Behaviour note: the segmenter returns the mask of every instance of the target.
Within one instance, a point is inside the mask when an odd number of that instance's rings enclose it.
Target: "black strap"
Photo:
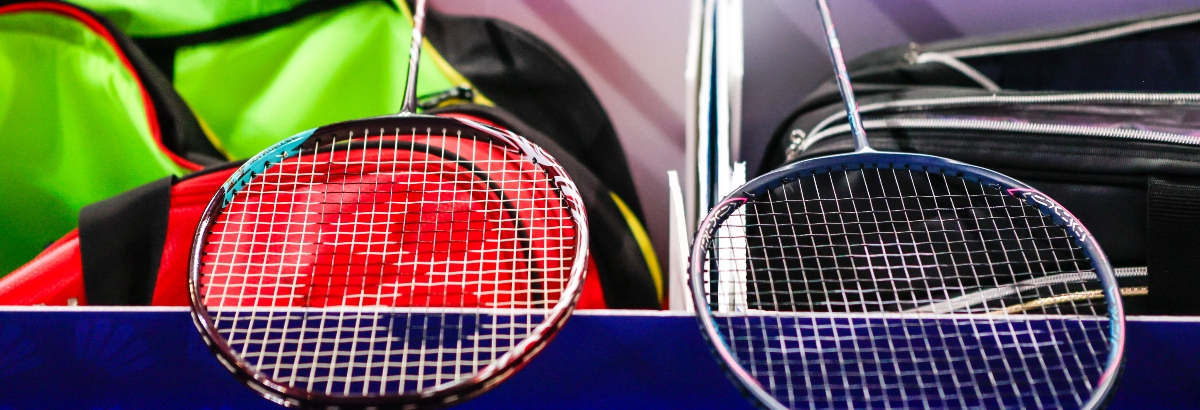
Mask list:
[[[1200,181],[1159,178],[1150,178],[1148,186],[1147,213],[1147,253],[1148,295],[1151,312],[1155,314],[1172,315],[1200,315]]]
[[[79,236],[86,299],[89,305],[150,305],[152,298],[167,232],[171,188],[175,178],[167,177],[141,186],[112,198],[86,206],[80,211]]]

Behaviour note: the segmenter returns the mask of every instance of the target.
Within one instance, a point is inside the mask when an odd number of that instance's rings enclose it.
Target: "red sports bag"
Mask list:
[[[113,198],[85,207],[80,216],[80,228],[52,244],[34,260],[0,280],[0,304],[31,305],[69,305],[74,304],[184,306],[188,304],[187,265],[194,234],[202,213],[220,185],[236,170],[238,164],[232,163],[206,169],[180,179],[166,178],[140,187]],[[621,258],[636,258],[641,255],[612,254],[612,239],[632,241],[628,228],[619,210],[603,192],[594,175],[567,154],[557,158],[579,186],[587,207],[593,244],[608,240],[607,246],[594,246],[588,262],[588,274],[578,308],[607,308],[609,295],[623,291],[604,287],[605,275],[618,276],[637,269],[605,271],[597,268],[596,258],[608,258],[608,265],[620,265]],[[445,112],[441,115],[456,116],[495,125],[503,118],[488,118],[489,109],[479,109],[470,112]],[[559,150],[552,141],[529,128],[524,135],[553,154]],[[464,247],[487,246],[487,238],[459,238]],[[487,154],[485,149],[475,151],[475,158]],[[453,266],[452,261],[440,261],[447,266]]]

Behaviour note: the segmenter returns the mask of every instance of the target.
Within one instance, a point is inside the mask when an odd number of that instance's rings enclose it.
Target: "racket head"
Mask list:
[[[234,172],[210,202],[198,226],[189,260],[189,292],[193,320],[211,351],[234,375],[265,398],[290,407],[439,406],[472,398],[511,376],[550,341],[572,312],[582,288],[588,252],[587,220],[582,200],[573,182],[552,157],[519,135],[466,119],[405,114],[335,123],[292,136],[259,153]],[[297,235],[312,235],[313,226],[358,226],[364,216],[369,222],[366,235],[379,235],[379,215],[390,215],[382,224],[398,241],[410,240],[417,248],[389,253],[400,260],[375,260],[387,250],[346,262],[335,257],[321,273],[305,272],[311,279],[361,262],[367,266],[399,266],[400,273],[379,281],[380,286],[413,284],[411,296],[384,295],[365,299],[370,284],[336,293],[333,279],[323,288],[313,279],[301,288],[322,289],[324,297],[303,294],[303,304],[278,307],[277,294],[246,296],[269,281],[214,284],[214,269],[227,266],[267,277],[295,268],[301,262],[324,266],[311,249],[294,250]],[[283,247],[279,255],[236,256],[241,248],[213,251],[214,230],[250,242],[265,241],[259,255]],[[468,277],[472,269],[479,270],[475,285],[468,278],[455,297],[435,297],[436,290],[419,291],[417,285],[433,288],[442,285],[433,275]],[[278,219],[232,221],[230,209],[240,206],[244,214],[271,213],[283,215]],[[371,387],[379,358],[394,369],[391,358],[403,363],[396,374],[385,371],[377,387]],[[350,364],[361,365],[361,348],[370,349],[364,370],[338,370],[339,355],[348,355]],[[249,202],[262,206],[274,202],[286,207],[280,212],[246,211]],[[346,340],[304,341],[304,333],[319,325],[320,338],[345,336]],[[469,234],[464,238],[437,237],[465,224]],[[342,223],[348,205],[372,205]],[[366,344],[360,341],[364,316],[373,316]],[[215,288],[240,289],[239,297],[214,296]],[[445,346],[450,331],[458,331],[458,351]],[[300,338],[287,336],[293,319],[302,323]],[[293,356],[297,364],[312,365],[307,373],[299,365],[279,372]],[[318,230],[309,242],[327,241],[329,232]],[[396,336],[405,329],[420,329],[421,337]],[[256,352],[249,336],[260,332],[262,339]],[[469,356],[472,364],[442,363],[449,354],[451,363]],[[317,245],[316,254],[340,245],[336,238],[324,249]],[[273,363],[267,363],[268,349],[279,349]],[[350,320],[356,324],[352,334],[340,329]],[[344,242],[356,247],[362,232]],[[463,352],[463,341],[473,337],[475,344]],[[312,191],[323,191],[322,200],[312,201]],[[401,207],[380,212],[379,203]],[[233,327],[219,319],[234,314]],[[381,327],[386,327],[386,340],[377,340]],[[436,332],[436,346],[429,345],[430,332]],[[237,263],[220,263],[229,253]],[[229,339],[242,330],[244,341]],[[292,219],[295,214],[305,215],[299,224]],[[327,370],[322,358],[332,354]],[[279,319],[285,321],[285,331],[279,332]],[[289,348],[303,352],[289,357]],[[289,248],[298,256],[288,261]],[[430,323],[441,319],[440,329]],[[306,215],[317,214],[315,223]]]
[[[717,359],[743,393],[763,407],[779,409],[879,406],[930,408],[969,406],[1099,408],[1114,388],[1123,361],[1125,338],[1124,313],[1114,272],[1096,241],[1072,214],[1048,196],[1019,181],[987,169],[927,154],[869,152],[828,156],[793,163],[752,180],[719,202],[700,223],[692,249],[688,274],[698,319]],[[1078,325],[1082,332],[1066,331],[1068,338],[1085,332],[1096,366],[1078,365],[1091,377],[1084,396],[1067,406],[1058,396],[1046,404],[993,385],[992,397],[961,399],[953,388],[962,367],[935,368],[944,359],[952,366],[956,358],[935,356],[937,335],[945,338],[947,329],[977,336],[992,336],[1001,321],[1014,333],[1045,334]],[[1030,270],[990,286],[981,282],[942,292],[928,291],[923,300],[919,288],[882,290],[861,287],[865,282],[892,283],[923,278],[950,289],[937,266],[956,275],[963,261],[933,256],[934,247],[921,247],[922,236],[912,226],[934,210],[934,219],[950,217],[925,226],[929,232],[948,231],[965,213],[977,221],[1000,218],[959,205],[972,196],[1001,202],[995,208],[1030,212],[1028,220],[1044,221],[1038,227],[1025,220],[1027,231],[1042,230],[1055,239],[1037,238],[1042,243],[1068,244],[1075,261],[1089,264],[1083,276]],[[957,182],[967,187],[953,199],[934,203],[930,209],[919,207],[920,187],[909,193],[882,187],[884,177],[907,174],[914,180]],[[1042,353],[1036,349],[1026,349],[1010,334],[1011,345],[996,337],[996,346],[978,346],[974,352],[995,352],[1008,366],[1008,354]],[[810,264],[819,258],[827,262],[798,273],[787,271],[806,255]],[[908,223],[910,243],[898,244],[901,234],[886,234],[900,222]],[[1090,301],[1078,307],[1076,298],[1056,299],[1066,290],[1068,295],[1086,292]],[[778,210],[770,204],[788,202],[803,204],[802,211]],[[840,230],[831,219],[797,221],[797,214],[812,217],[818,214],[839,218]],[[780,283],[788,284],[793,300],[780,304]],[[972,245],[1015,242],[993,235]],[[1036,251],[1019,245],[1014,249],[1000,249],[1009,256]],[[825,198],[788,198],[786,194],[825,193]],[[796,304],[794,294],[829,298]],[[810,391],[840,391],[843,397],[818,397]],[[770,264],[783,264],[780,278],[758,276],[771,275]],[[876,238],[872,241],[834,243],[852,236]],[[764,249],[767,240],[781,240],[769,256]],[[848,227],[879,224],[874,233]],[[940,389],[947,395],[931,399],[921,395]],[[996,249],[964,249],[961,253],[993,253]],[[1071,308],[1042,305],[1039,300],[1070,304]],[[1026,262],[998,263],[986,262],[1009,269]],[[1076,385],[1058,379],[1050,389]],[[803,230],[804,226],[824,226],[824,233]],[[798,237],[823,237],[806,246]],[[960,345],[957,352],[970,356],[972,346]],[[880,184],[873,198],[869,182],[873,178]],[[856,370],[863,375],[858,385],[849,380]],[[855,288],[836,288],[838,282],[855,283]],[[1012,313],[998,323],[994,313]],[[904,341],[936,340],[922,346]],[[844,385],[830,387],[839,374]],[[866,215],[872,219],[862,222],[851,215]],[[1028,236],[1015,241],[1034,245]],[[924,235],[924,241],[937,242],[933,235]],[[739,279],[744,295],[736,295]],[[835,207],[809,208],[813,203]],[[753,346],[760,334],[764,345]],[[867,278],[848,272],[867,272]],[[891,366],[869,365],[872,360]],[[1019,230],[1015,225],[997,230]],[[974,231],[986,231],[983,222]],[[795,241],[783,240],[789,232]]]

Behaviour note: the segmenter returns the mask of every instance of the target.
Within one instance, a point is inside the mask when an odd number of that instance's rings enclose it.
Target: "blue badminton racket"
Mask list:
[[[881,408],[1037,408],[1092,409],[1102,406],[1116,383],[1123,358],[1125,332],[1122,306],[1112,267],[1086,228],[1055,200],[1025,184],[993,171],[933,155],[878,152],[869,147],[826,1],[818,1],[839,88],[844,99],[855,142],[855,152],[793,163],[748,182],[717,204],[699,226],[690,261],[690,280],[699,321],[712,349],[735,383],[757,404],[772,409]]]

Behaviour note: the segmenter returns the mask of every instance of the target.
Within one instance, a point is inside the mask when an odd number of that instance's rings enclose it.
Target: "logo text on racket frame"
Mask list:
[[[1073,214],[1052,199],[1039,192],[1026,189],[1013,188],[1008,190],[1009,193],[1023,198],[1027,201],[1049,211],[1055,217],[1060,220],[1065,227],[1070,230],[1079,241],[1086,243],[1089,238],[1089,233]]]

